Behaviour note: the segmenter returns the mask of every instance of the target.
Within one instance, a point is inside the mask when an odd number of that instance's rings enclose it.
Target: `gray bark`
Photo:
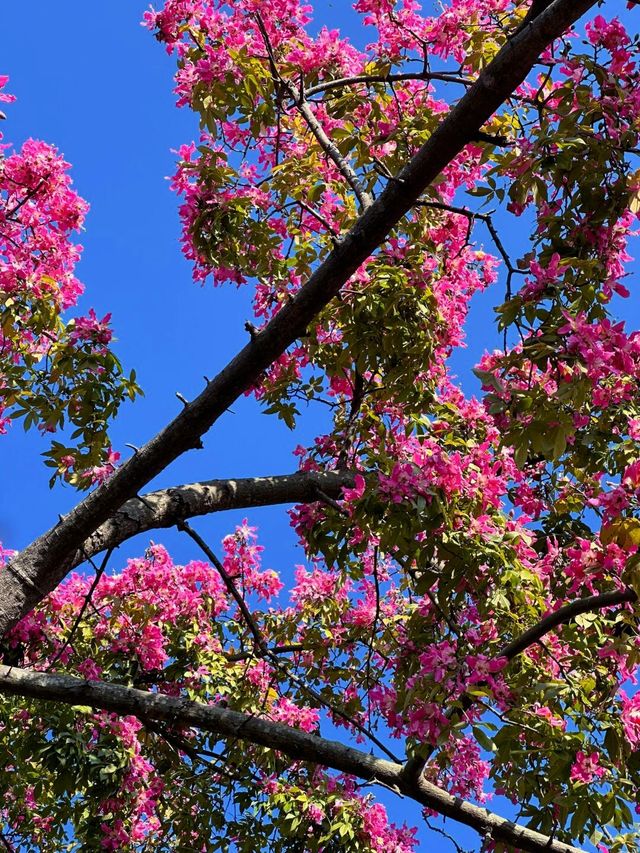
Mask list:
[[[128,501],[119,509],[86,540],[75,556],[71,568],[107,549],[114,548],[136,535],[155,529],[168,528],[188,519],[221,511],[280,504],[309,503],[322,500],[325,496],[334,500],[340,499],[343,487],[353,486],[353,475],[349,472],[298,472],[288,475],[235,479],[212,480],[178,486],[149,493]]]
[[[0,693],[66,703],[72,705],[85,705],[122,714],[132,714],[143,720],[161,721],[211,732],[222,737],[236,738],[280,752],[295,761],[307,761],[355,776],[361,779],[380,783],[405,796],[477,831],[483,838],[507,843],[516,849],[533,853],[584,853],[579,849],[529,829],[452,795],[423,779],[413,779],[405,774],[403,765],[380,758],[334,741],[319,737],[282,724],[216,706],[139,690],[115,684],[83,680],[68,676],[34,672],[0,665]]]

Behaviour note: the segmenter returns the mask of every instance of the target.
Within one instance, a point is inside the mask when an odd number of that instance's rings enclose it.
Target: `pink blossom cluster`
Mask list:
[[[272,570],[262,570],[260,556],[264,547],[256,544],[257,535],[255,527],[249,526],[246,519],[236,528],[236,532],[223,540],[223,547],[225,556],[223,562],[225,570],[231,578],[241,583],[243,591],[247,594],[254,593],[261,599],[268,601],[282,590],[283,584],[280,580],[278,574]]]
[[[19,152],[3,158],[0,176],[0,196],[3,200],[0,215],[1,260],[0,267],[0,287],[5,294],[18,296],[26,293],[31,298],[50,297],[64,309],[75,304],[83,288],[74,273],[81,249],[69,241],[70,234],[82,227],[89,206],[71,189],[71,181],[68,174],[69,165],[61,159],[56,149],[43,142],[28,140]]]
[[[62,386],[70,396],[68,418],[78,427],[75,417],[81,404],[73,399],[73,377],[65,377],[65,366],[81,353],[85,364],[91,361],[96,379],[103,375],[108,382],[107,369],[98,363],[101,356],[109,360],[108,347],[112,336],[109,313],[100,321],[91,308],[87,316],[77,316],[65,326],[61,319],[64,311],[75,306],[84,289],[75,272],[83,248],[73,240],[74,233],[82,230],[89,205],[73,189],[68,164],[53,145],[29,138],[18,151],[5,144],[0,145],[0,293],[3,307],[0,337],[0,388],[9,395],[0,397],[0,433],[4,433],[11,409],[24,402],[16,388],[21,381],[36,383],[28,371],[34,363],[44,365],[41,375],[52,387],[48,394],[55,395]],[[54,432],[61,425],[59,413],[50,413],[45,404],[44,411],[29,412],[41,432]],[[0,103],[12,103],[14,97],[0,91]],[[0,76],[0,90],[5,86],[9,78]],[[24,367],[27,378],[19,373]],[[32,388],[34,398],[38,389]]]
[[[570,777],[573,782],[584,784],[589,784],[595,779],[599,779],[606,775],[606,769],[600,765],[600,757],[597,751],[587,753],[581,750],[576,753],[575,761],[572,766]]]
[[[447,5],[437,17],[425,17],[420,13],[421,5],[415,0],[404,0],[397,4],[391,0],[358,0],[353,7],[364,15],[364,23],[377,28],[376,40],[368,47],[386,57],[395,58],[410,50],[420,51],[426,44],[430,53],[442,59],[452,57],[463,66],[465,61],[469,38],[468,29],[470,24],[491,32],[500,13],[505,13],[512,0],[455,0]]]

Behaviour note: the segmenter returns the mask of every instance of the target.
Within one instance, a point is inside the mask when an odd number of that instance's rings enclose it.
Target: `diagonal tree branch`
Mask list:
[[[633,589],[628,588],[623,590],[616,590],[575,600],[546,615],[540,621],[502,648],[498,657],[503,657],[510,661],[538,641],[555,628],[572,621],[575,617],[588,612],[596,612],[612,606],[624,603],[632,603],[637,601],[637,596]]]
[[[222,737],[233,737],[276,750],[296,761],[306,761],[356,776],[367,781],[377,782],[443,815],[473,828],[485,839],[506,843],[516,849],[533,853],[583,853],[579,849],[529,829],[452,795],[425,780],[411,780],[406,776],[402,765],[372,755],[334,741],[315,736],[279,723],[223,708],[104,682],[86,681],[69,676],[33,672],[0,665],[0,693],[61,702],[72,705],[79,704],[123,714],[132,714],[143,720],[161,721],[206,730]]]
[[[221,371],[195,400],[184,406],[180,414],[118,469],[108,480],[78,504],[66,517],[21,552],[0,574],[0,636],[13,625],[65,577],[82,543],[126,501],[135,496],[147,483],[187,450],[202,447],[201,437],[242,393],[252,386],[264,370],[304,333],[312,320],[329,303],[356,270],[371,255],[432,182],[459,153],[530,72],[542,51],[585,13],[598,0],[554,0],[523,32],[511,37],[417,153],[356,222],[299,291],[260,332]]]
[[[353,475],[348,472],[316,472],[310,471],[278,476],[212,480],[178,486],[145,494],[127,502],[119,509],[86,540],[74,558],[71,569],[108,548],[113,549],[134,536],[154,529],[169,528],[190,518],[227,510],[282,504],[307,503],[323,500],[323,496],[339,500],[343,488],[353,486]]]
[[[504,645],[497,655],[496,659],[504,658],[510,662],[540,640],[554,629],[570,622],[577,616],[590,612],[596,612],[615,605],[636,602],[639,598],[633,589],[626,588],[577,599],[546,615],[530,628],[508,643]],[[437,747],[430,747],[425,755],[412,757],[406,762],[405,769],[408,776],[415,777],[420,775]],[[467,693],[462,698],[460,706],[455,712],[456,718],[462,718],[477,700]]]

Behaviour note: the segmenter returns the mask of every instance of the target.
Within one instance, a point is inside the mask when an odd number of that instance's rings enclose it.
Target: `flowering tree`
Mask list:
[[[640,44],[609,11],[581,21],[597,0],[455,0],[431,17],[412,0],[357,0],[370,43],[361,51],[333,30],[312,34],[311,9],[296,0],[169,0],[144,22],[177,61],[177,102],[199,114],[201,139],[181,149],[172,188],[182,197],[183,246],[197,281],[252,287],[255,314],[246,346],[169,425],[120,465],[107,429],[122,400],[139,392],[110,349],[109,317],[65,317],[82,289],[73,273],[85,204],[71,188],[67,166],[51,146],[32,141],[0,160],[1,425],[15,418],[57,436],[46,458],[54,476],[89,492],[71,512],[19,554],[0,549],[1,710],[2,836],[6,850],[413,851],[416,830],[391,823],[374,790],[381,785],[420,804],[428,826],[438,814],[477,830],[487,850],[638,850],[640,835],[633,810],[640,797],[640,695],[633,687],[640,657],[637,622],[640,581],[640,336],[612,318],[612,304],[629,294],[623,282],[639,199]],[[200,482],[142,494],[153,477],[191,448],[244,392],[294,430],[301,405],[321,404],[331,412],[331,430],[299,453],[297,473],[260,479]],[[247,522],[225,537],[220,553],[192,527],[190,519],[225,509],[287,503],[306,557],[286,591],[277,573],[263,569],[255,529]],[[504,344],[477,365],[483,398],[468,399],[450,376],[449,357],[462,343],[470,298],[491,286]],[[192,562],[178,566],[159,544],[125,566],[112,566],[114,549],[134,535],[175,526],[193,541]],[[526,253],[512,258],[500,232],[511,221],[531,235]],[[492,793],[505,794],[517,807],[517,821],[486,809]]]

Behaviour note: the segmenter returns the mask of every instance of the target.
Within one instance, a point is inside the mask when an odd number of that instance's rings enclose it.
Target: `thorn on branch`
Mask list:
[[[481,849],[481,853],[485,853],[489,850],[491,845],[493,841],[493,836],[491,830],[488,828],[483,837]]]
[[[251,341],[255,341],[260,333],[259,329],[255,325],[249,321],[246,321],[244,326],[245,330],[250,334]]]
[[[391,791],[401,798],[404,798],[404,796],[397,785],[389,784],[373,776],[370,780],[370,785],[378,785],[383,787]]]
[[[125,443],[125,446],[129,448],[133,451],[134,454],[137,454],[139,451],[139,447],[131,443]]]
[[[188,400],[179,392],[176,392],[176,396],[183,404],[186,407],[190,405]]]

